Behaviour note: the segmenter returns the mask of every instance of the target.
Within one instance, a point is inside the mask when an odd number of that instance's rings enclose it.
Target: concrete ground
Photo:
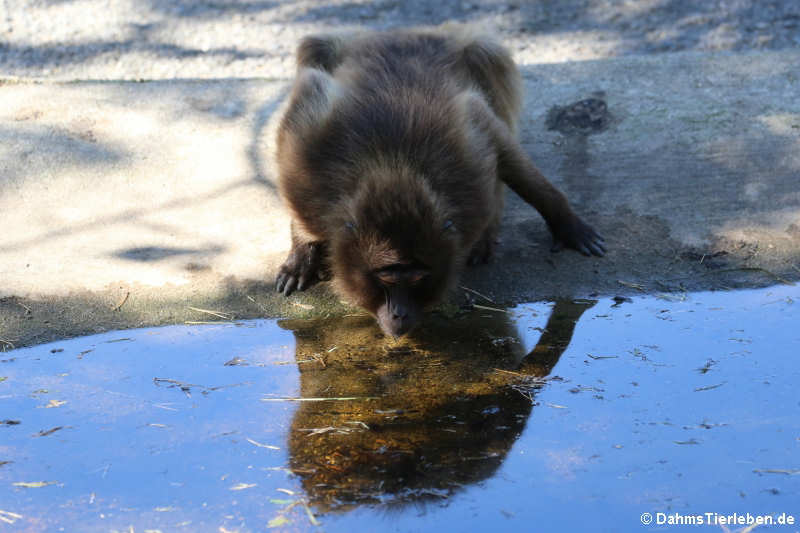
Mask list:
[[[294,44],[307,33],[362,27],[380,29],[454,21],[475,24],[503,40],[521,64],[548,63],[638,55],[666,54],[678,51],[725,51],[776,50],[800,47],[800,3],[793,0],[459,0],[223,0],[0,0],[0,72],[10,75],[51,79],[147,79],[253,77],[286,77],[292,75]]]
[[[99,2],[32,2],[29,14],[9,9],[5,0],[7,34],[17,34],[0,47],[0,149],[0,342],[0,350],[103,330],[170,323],[251,317],[324,315],[344,310],[323,286],[285,300],[272,294],[272,279],[289,246],[287,214],[276,195],[271,159],[272,133],[289,81],[289,54],[299,34],[330,25],[338,14],[368,8],[358,4],[293,3],[331,13],[308,23],[285,22],[286,39],[275,25],[262,28],[265,39],[285,52],[257,56],[281,65],[240,71],[235,57],[227,65],[216,47],[200,47],[182,57],[148,45],[151,34],[131,38],[129,45],[73,47],[55,51],[36,39],[71,42],[66,27],[79,37],[132,24],[156,24],[146,18],[112,18],[105,26],[77,16]],[[668,52],[632,48],[621,54],[586,51],[572,62],[543,64],[520,49],[515,38],[535,49],[547,34],[526,38],[517,32],[510,38],[525,76],[526,101],[521,130],[522,143],[543,171],[568,195],[580,213],[606,236],[610,251],[605,258],[585,258],[574,252],[550,253],[548,233],[537,213],[514,197],[509,200],[495,263],[468,270],[461,284],[492,298],[496,305],[547,298],[656,292],[673,299],[688,291],[796,282],[800,277],[800,86],[800,49],[792,44],[793,19],[784,12],[773,49],[728,42],[735,53],[702,51]],[[195,28],[197,39],[235,39],[215,26],[239,20],[252,47],[259,46],[247,18],[282,12],[289,3],[149,3],[150,15],[162,8],[177,31],[163,33],[181,39],[179,28]],[[587,97],[607,105],[598,130],[568,124],[563,111]],[[38,11],[70,16],[74,23],[38,32],[15,22]],[[532,6],[493,3],[501,20],[525,22]],[[624,2],[612,2],[635,25],[648,17]],[[248,50],[238,41],[226,45],[234,54]],[[464,303],[462,290],[451,301]],[[404,13],[407,4],[391,4]],[[185,75],[204,79],[171,79]]]

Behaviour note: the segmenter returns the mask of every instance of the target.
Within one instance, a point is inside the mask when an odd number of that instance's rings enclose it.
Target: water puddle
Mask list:
[[[450,318],[434,317],[413,337],[399,342],[383,339],[370,317],[350,317],[327,321],[251,321],[234,324],[169,327],[116,332],[0,353],[0,520],[20,531],[239,531],[402,531],[569,530],[662,530],[691,515],[709,521],[735,514],[778,518],[800,520],[800,361],[800,289],[778,287],[765,290],[529,304],[502,313],[486,308]],[[747,524],[726,525],[733,532]]]

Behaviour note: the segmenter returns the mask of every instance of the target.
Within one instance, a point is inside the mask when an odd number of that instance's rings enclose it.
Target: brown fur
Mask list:
[[[413,325],[421,309],[437,301],[455,280],[463,263],[489,260],[502,211],[504,182],[541,212],[558,243],[602,256],[602,239],[573,213],[565,197],[543,177],[523,152],[515,137],[521,89],[520,75],[506,50],[491,40],[475,36],[463,29],[441,28],[305,38],[298,47],[298,74],[278,135],[279,187],[292,213],[292,250],[277,279],[277,289],[289,295],[331,275],[337,293],[376,314],[385,332],[400,335]],[[402,323],[386,318],[388,309],[415,315]],[[393,281],[387,286],[375,277],[385,269]],[[391,300],[407,302],[396,307]]]

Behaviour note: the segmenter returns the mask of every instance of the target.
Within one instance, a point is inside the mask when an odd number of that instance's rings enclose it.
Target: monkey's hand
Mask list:
[[[286,260],[279,269],[275,284],[276,291],[288,296],[296,290],[303,291],[327,277],[323,266],[324,248],[323,243],[317,242],[299,244],[293,247]]]
[[[566,247],[574,249],[586,256],[594,255],[597,256],[603,256],[606,251],[604,239],[590,226],[582,221],[580,218],[573,214],[568,218],[550,226],[550,229],[554,239],[554,243],[551,249],[552,252],[557,252]]]
[[[494,255],[495,239],[493,234],[489,235],[484,235],[473,247],[467,259],[467,265],[472,266],[479,264],[488,264]]]

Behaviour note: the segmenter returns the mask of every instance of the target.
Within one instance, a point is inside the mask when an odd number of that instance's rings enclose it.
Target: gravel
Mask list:
[[[363,27],[379,29],[454,21],[473,23],[504,40],[522,64],[547,63],[692,50],[711,51],[800,48],[800,3],[796,0],[761,1],[757,0],[547,0],[536,1],[424,0],[338,0],[326,2],[311,0],[0,0],[0,75],[54,79],[142,79],[251,77],[288,78],[293,72],[293,49],[299,38],[308,33]]]

